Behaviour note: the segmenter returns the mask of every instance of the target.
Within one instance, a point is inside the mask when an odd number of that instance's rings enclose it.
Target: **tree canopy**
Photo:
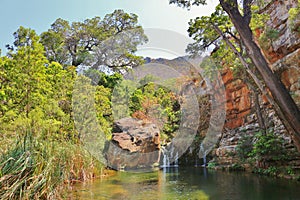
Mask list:
[[[122,67],[133,67],[140,64],[142,62],[142,58],[134,55],[137,49],[137,45],[147,42],[147,39],[142,28],[138,23],[138,16],[134,14],[130,14],[126,13],[122,10],[116,10],[112,13],[107,15],[101,20],[98,16],[91,19],[87,19],[82,22],[72,22],[72,23],[60,18],[54,22],[49,30],[41,34],[41,42],[45,47],[47,58],[51,61],[55,61],[65,66],[69,65],[78,66],[82,64],[86,65],[90,65],[96,68],[101,65],[104,65],[116,70]],[[116,55],[113,58],[112,55]]]

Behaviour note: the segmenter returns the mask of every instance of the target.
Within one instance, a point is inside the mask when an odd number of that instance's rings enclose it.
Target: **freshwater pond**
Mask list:
[[[112,176],[83,184],[76,184],[73,189],[70,199],[91,200],[89,199],[102,200],[181,200],[260,200],[300,200],[300,182],[289,180],[272,178],[244,172],[228,172],[209,170],[199,167],[180,167],[178,168],[169,168],[158,171],[145,173],[119,172]]]

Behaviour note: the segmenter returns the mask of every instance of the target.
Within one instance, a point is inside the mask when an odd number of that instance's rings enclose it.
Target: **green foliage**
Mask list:
[[[299,32],[300,32],[299,19],[300,21],[300,0],[298,0],[298,2],[297,7],[293,8],[292,7],[289,11],[289,24],[291,29],[296,31]],[[298,26],[296,26],[296,21],[298,21]]]
[[[152,82],[150,82],[135,90],[130,97],[129,105],[130,109],[130,113],[134,116],[141,119],[145,119],[154,122],[159,125],[163,135],[167,137],[167,138],[171,138],[175,132],[179,127],[180,115],[180,106],[177,98],[173,92],[162,86],[158,86]]]
[[[238,142],[236,150],[237,152],[238,157],[243,161],[250,157],[253,150],[253,137],[252,137],[248,135],[243,135],[241,139]]]
[[[284,140],[276,135],[272,132],[269,132],[265,134],[259,133],[254,137],[256,137],[256,141],[253,146],[253,149],[250,155],[260,161],[269,162],[274,162],[281,161],[287,159],[287,152],[285,148],[284,147]]]
[[[259,43],[263,48],[267,49],[271,47],[272,42],[276,40],[277,38],[278,40],[279,35],[279,31],[278,31],[274,29],[266,28],[266,30],[260,35],[259,39]]]
[[[215,12],[210,15],[212,16],[206,16],[198,17],[194,20],[190,20],[188,32],[189,32],[189,36],[192,37],[195,42],[191,44],[189,44],[186,51],[194,55],[200,54],[204,49],[206,49],[211,46],[219,46],[220,42],[221,42],[222,36],[216,31],[215,27],[217,27],[223,32],[225,36],[229,36],[231,34],[235,34],[233,28],[233,26],[231,22],[220,5],[219,4],[216,8]]]
[[[14,46],[10,47],[8,56],[0,57],[0,145],[1,152],[0,165],[0,196],[5,199],[9,198],[36,199],[56,198],[57,193],[62,185],[68,181],[92,178],[101,167],[83,148],[79,142],[79,134],[75,128],[74,119],[74,111],[71,104],[73,96],[74,84],[77,77],[76,68],[71,66],[63,66],[57,62],[49,62],[44,55],[44,48],[33,30],[20,27],[16,32]],[[100,85],[92,86],[95,92],[94,101],[91,105],[94,109],[96,121],[109,139],[112,121],[111,116],[111,90],[122,76],[116,73],[110,76],[101,73]],[[19,144],[14,145],[17,139]]]
[[[287,174],[293,176],[295,175],[295,172],[293,168],[289,166],[286,168],[286,170]]]
[[[218,165],[214,162],[209,162],[207,166],[207,168],[213,169]]]
[[[17,143],[10,148],[8,152],[0,157],[0,193],[1,199],[55,199],[60,198],[58,191],[62,192],[64,190],[68,189],[64,187],[58,187],[63,185],[63,183],[70,183],[75,180],[83,180],[90,178],[96,174],[95,167],[97,166],[101,170],[101,165],[91,158],[89,154],[83,150],[80,146],[75,145],[65,142],[50,141],[32,137],[30,134],[25,137],[20,139]]]
[[[1,57],[0,67],[5,73],[1,74],[1,83],[0,94],[2,94],[0,98],[3,103],[0,107],[0,123],[4,123],[1,127],[2,131],[9,132],[13,132],[17,131],[21,134],[25,130],[31,130],[33,134],[44,134],[45,137],[51,133],[54,137],[65,138],[71,138],[70,131],[73,127],[70,104],[71,100],[71,94],[73,87],[73,81],[76,73],[74,68],[69,68],[63,69],[59,63],[49,63],[44,55],[43,46],[38,42],[39,38],[34,31],[21,27],[15,34],[16,40],[14,43],[16,49],[9,52],[10,57]]]
[[[105,88],[105,87],[101,85],[96,87],[95,96],[95,106],[98,122],[100,125],[105,134],[108,139],[111,138],[111,133],[113,120],[112,116],[111,101],[111,91],[109,88]]]
[[[281,166],[282,162],[286,161],[290,158],[291,154],[285,149],[284,144],[284,140],[269,129],[266,134],[259,132],[254,136],[244,135],[239,141],[237,147],[237,154],[242,162],[255,164],[254,172],[267,175],[273,175],[271,176],[277,175],[281,172],[285,174],[287,173],[289,174],[294,172],[290,169],[279,170],[279,166]]]
[[[244,167],[237,163],[234,163],[234,164],[230,166],[228,170],[231,171],[243,171],[246,169]]]
[[[123,80],[119,83],[121,84],[117,84],[113,91],[112,97],[111,101],[113,106],[113,112],[114,120],[117,120],[125,117],[129,117],[131,113],[130,112],[130,97],[133,93],[136,87],[137,83],[130,80]]]
[[[92,84],[95,85],[101,85],[105,87],[106,88],[114,89],[114,88],[117,84],[118,83],[123,79],[122,75],[119,73],[114,73],[111,75],[109,75],[105,73],[95,69],[94,69],[91,68],[85,71],[84,70],[84,75],[88,77],[92,80]]]
[[[41,43],[45,46],[46,54],[45,54],[49,60],[58,62],[64,66],[72,65],[74,66],[78,66],[83,63],[90,66],[95,65],[94,68],[103,65],[110,67],[113,69],[128,67],[133,67],[142,63],[141,57],[133,55],[137,51],[137,46],[147,41],[147,39],[141,26],[137,25],[138,19],[137,15],[125,13],[123,10],[115,10],[114,12],[105,16],[102,21],[98,16],[91,19],[87,19],[82,22],[74,22],[70,24],[68,21],[60,18],[54,22],[49,30],[41,34]],[[118,37],[121,33],[125,37]],[[118,42],[112,42],[118,40]]]
[[[10,98],[13,102],[10,104],[18,105],[19,109],[18,111],[20,112],[24,111],[28,114],[35,104],[39,105],[40,104],[45,103],[46,99],[44,94],[48,93],[49,84],[46,80],[46,76],[44,76],[46,70],[45,65],[47,61],[43,54],[43,47],[38,41],[39,39],[35,32],[30,29],[26,29],[21,26],[15,34],[16,39],[14,43],[17,51],[10,51],[9,54],[11,58],[10,59],[6,59],[3,67],[6,72],[6,80],[2,86],[4,93],[9,94]]]
[[[201,65],[207,75],[214,74],[214,71],[223,67],[229,67],[234,73],[235,77],[245,77],[245,72],[244,67],[241,62],[240,59],[233,50],[233,49],[229,47],[225,40],[225,39],[229,41],[236,50],[238,52],[243,56],[248,64],[251,65],[251,61],[245,53],[239,34],[236,31],[228,16],[219,4],[215,11],[209,16],[203,16],[190,21],[189,24],[190,26],[188,30],[190,37],[194,38],[194,43],[188,45],[187,52],[193,55],[197,55],[203,53],[203,49],[214,48],[214,49],[211,55],[212,59],[209,64],[208,59],[203,61]],[[263,18],[259,18],[260,15],[256,15],[251,19],[257,24],[265,24],[262,22]]]
[[[120,73],[114,73],[110,75],[94,70],[100,66],[111,67],[110,71],[119,71],[136,66],[143,63],[142,57],[134,55],[137,50],[137,46],[147,41],[142,27],[138,25],[137,15],[126,13],[122,10],[117,10],[105,16],[103,20],[97,17],[80,22],[71,23],[62,19],[58,19],[52,24],[50,29],[38,36],[35,31],[29,28],[20,27],[14,34],[14,45],[6,45],[9,51],[7,56],[0,57],[0,186],[0,199],[60,199],[58,194],[64,183],[69,183],[74,180],[83,180],[91,178],[99,173],[103,166],[94,160],[93,156],[102,159],[96,154],[103,149],[105,140],[111,138],[112,116],[111,92],[123,77]],[[89,66],[93,68],[84,72],[84,76],[78,76],[75,67],[82,64]],[[129,99],[128,92],[121,87],[119,91]],[[81,146],[89,141],[90,146]],[[129,82],[125,87],[132,88]],[[122,107],[117,108],[122,111]]]
[[[260,29],[264,29],[266,25],[267,20],[271,19],[270,18],[269,14],[263,14],[259,13],[260,7],[258,6],[253,6],[251,7],[252,9],[252,18],[250,24],[251,29],[253,30]]]
[[[197,5],[197,6],[201,5],[205,5],[206,4],[206,0],[196,0],[190,1],[192,0],[169,0],[170,4],[177,4],[178,6],[183,7],[189,8],[193,5]]]
[[[254,173],[256,173],[266,175],[274,176],[278,175],[278,174],[280,170],[279,171],[278,167],[274,166],[271,166],[265,169],[261,168],[256,168],[254,169]]]

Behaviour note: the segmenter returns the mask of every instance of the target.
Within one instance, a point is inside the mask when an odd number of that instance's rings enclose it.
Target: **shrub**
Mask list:
[[[259,161],[266,162],[276,162],[284,160],[286,160],[287,156],[287,152],[285,148],[284,147],[284,140],[273,133],[275,132],[268,132],[267,134],[263,134],[259,132],[255,137],[256,137],[256,141],[253,147],[253,149],[251,153],[251,156],[255,158]]]
[[[297,27],[295,22],[300,19],[300,0],[298,0],[298,4],[297,7],[291,8],[289,11],[289,20],[288,18],[290,28],[295,31],[300,32],[300,28],[299,23]]]
[[[265,49],[267,49],[271,47],[272,42],[276,40],[276,38],[277,40],[280,34],[278,30],[267,28],[261,35],[259,38],[259,44]]]
[[[237,154],[239,158],[243,161],[244,161],[248,158],[249,158],[253,149],[253,137],[249,135],[243,135],[241,139],[239,140],[236,151],[237,151]]]
[[[209,162],[207,166],[207,168],[214,168],[218,165],[214,162]]]

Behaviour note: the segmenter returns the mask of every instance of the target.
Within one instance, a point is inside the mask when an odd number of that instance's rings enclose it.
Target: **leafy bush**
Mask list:
[[[175,94],[168,89],[162,86],[157,86],[154,82],[150,82],[135,90],[130,97],[129,105],[131,116],[144,120],[148,120],[158,124],[159,127],[162,133],[167,139],[171,138],[175,131],[179,128],[180,114],[180,105],[177,98]]]
[[[279,34],[280,34],[278,30],[267,28],[266,29],[261,35],[259,38],[259,43],[263,48],[267,49],[271,47],[272,42],[276,40],[277,38],[278,40]]]
[[[300,19],[300,0],[298,0],[298,3],[297,7],[293,8],[292,7],[289,11],[289,25],[291,29],[296,31],[299,32],[300,32],[300,26],[296,27],[295,24],[296,26],[295,21],[296,21]]]
[[[253,137],[249,135],[243,135],[241,139],[239,140],[236,151],[237,151],[237,154],[239,158],[243,161],[244,161],[248,158],[249,158],[253,149]]]
[[[256,173],[266,175],[276,176],[279,172],[280,171],[277,167],[273,166],[271,166],[265,169],[259,168],[255,168],[254,171]]]
[[[291,166],[287,166],[289,167],[286,167],[286,170],[287,174],[291,175],[291,176],[295,175],[295,172]]]
[[[243,171],[246,169],[244,167],[239,164],[235,163],[233,165],[229,167],[229,170],[232,171]]]
[[[218,165],[214,162],[209,162],[207,166],[207,168],[214,168]]]
[[[251,153],[251,156],[255,158],[259,161],[268,162],[275,162],[285,160],[287,157],[287,152],[285,148],[284,147],[284,140],[273,133],[275,132],[269,132],[266,134],[259,133],[254,137],[256,137],[256,141],[253,147],[253,149]]]

